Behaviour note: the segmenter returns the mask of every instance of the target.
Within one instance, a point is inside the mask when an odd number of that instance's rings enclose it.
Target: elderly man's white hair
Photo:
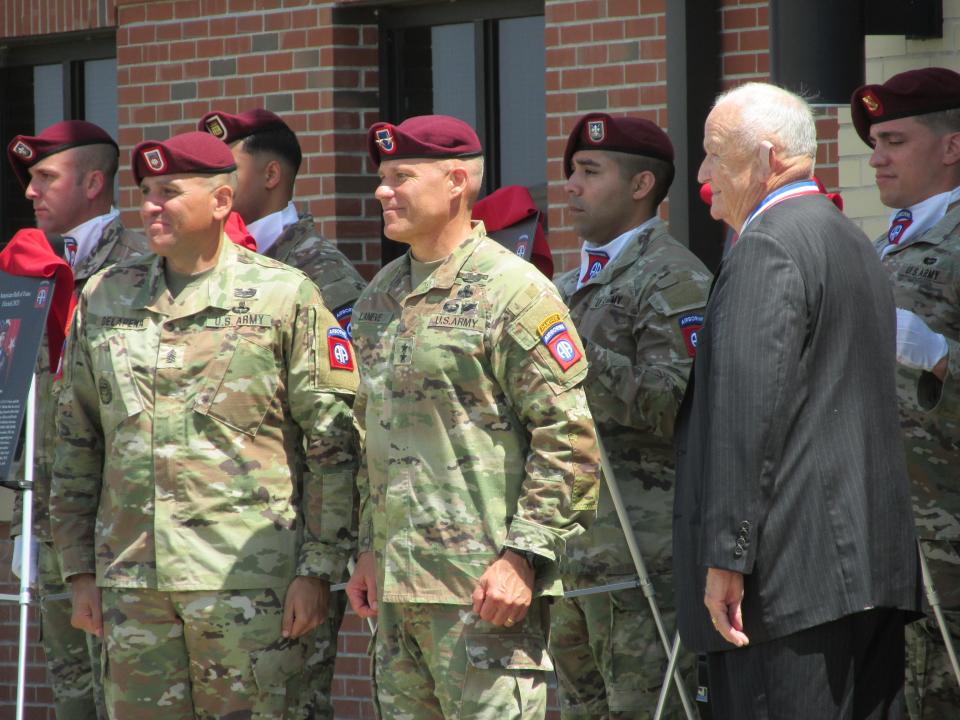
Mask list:
[[[735,130],[737,139],[742,142],[745,149],[755,147],[764,140],[769,142],[786,157],[807,156],[815,160],[817,150],[816,125],[811,108],[804,99],[782,88],[764,83],[747,83],[722,94],[716,99],[715,106],[731,103],[739,110],[740,120]]]

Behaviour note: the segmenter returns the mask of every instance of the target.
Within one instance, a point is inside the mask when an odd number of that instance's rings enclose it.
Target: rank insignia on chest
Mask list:
[[[161,345],[159,349],[157,367],[159,369],[182,369],[184,358],[184,352],[183,348],[170,345]]]
[[[563,371],[567,370],[581,359],[582,355],[570,336],[564,323],[558,321],[549,326],[546,330],[542,331],[541,340]]]
[[[328,345],[329,361],[331,369],[350,371],[354,371],[354,364],[350,342],[346,332],[340,327],[328,328]]]
[[[695,314],[689,314],[681,317],[678,322],[680,328],[690,357],[695,357],[700,332],[703,326],[704,319],[703,315]]]

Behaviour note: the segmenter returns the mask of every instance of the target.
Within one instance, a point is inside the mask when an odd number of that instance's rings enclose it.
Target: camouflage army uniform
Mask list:
[[[132,718],[148,709],[172,717],[241,716],[274,720],[284,714],[286,681],[301,672],[307,640],[279,641],[283,595],[294,575],[340,578],[353,544],[350,524],[356,444],[349,406],[357,381],[346,335],[320,300],[316,287],[300,272],[223,241],[217,266],[174,300],[166,288],[162,259],[152,255],[120,264],[92,279],[82,294],[66,350],[51,498],[52,528],[65,577],[94,571],[103,593],[106,691],[111,717]],[[157,652],[155,642],[183,637],[167,652]],[[183,641],[190,650],[189,666],[182,654]],[[242,651],[227,654],[220,642]]]
[[[934,375],[898,365],[897,387],[917,532],[941,602],[955,647],[960,653],[960,390],[960,210],[957,206],[932,228],[889,252],[881,261],[892,277],[896,306],[916,313],[934,331],[944,335],[949,347],[947,377],[942,385]],[[910,717],[914,720],[954,717],[960,707],[960,694],[937,623],[928,608],[928,617],[907,627],[907,681],[905,691]],[[885,235],[876,241],[878,251],[888,244]]]
[[[578,337],[554,288],[535,268],[490,240],[479,223],[463,243],[417,288],[411,288],[409,253],[385,266],[360,298],[354,314],[354,341],[362,374],[354,415],[367,434],[357,483],[360,497],[359,552],[374,551],[377,559],[379,616],[372,671],[384,717],[518,717],[541,717],[545,699],[544,674],[553,668],[545,650],[540,597],[561,593],[557,565],[567,540],[579,533],[595,507],[599,475],[594,427],[580,384],[587,372]],[[510,629],[479,622],[469,608],[480,576],[506,547],[537,555],[535,600],[524,620]]]
[[[60,385],[50,370],[45,333],[36,367],[36,418],[34,477],[33,531],[38,553],[38,576],[42,640],[49,676],[53,689],[56,714],[62,720],[107,719],[99,670],[100,640],[72,626],[70,590],[64,583],[52,541],[49,512],[50,483],[56,434],[56,399]],[[105,226],[100,240],[87,258],[74,269],[75,293],[79,294],[87,280],[95,273],[120,261],[147,253],[147,241],[142,235],[126,230],[117,218]],[[15,498],[15,510],[11,536],[20,535],[22,495]],[[23,476],[22,460],[13,470],[12,476]],[[98,672],[90,671],[92,661]]]
[[[701,325],[711,276],[699,260],[669,236],[664,222],[656,220],[638,231],[629,245],[584,287],[577,291],[579,269],[566,272],[555,281],[584,340],[590,367],[584,387],[601,440],[605,445],[667,628],[675,628],[671,568],[674,465],[672,454],[673,421],[685,388],[695,346],[695,334]],[[557,667],[561,713],[564,718],[650,717],[655,708],[667,661],[645,596],[637,589],[557,601],[552,611],[550,652]],[[636,574],[619,520],[605,484],[601,489],[597,519],[588,532],[569,543],[563,574],[565,587],[590,587],[632,579]],[[685,717],[674,688],[664,717]],[[694,658],[688,652],[682,656],[681,673],[692,682]]]
[[[304,213],[297,222],[286,227],[276,241],[264,254],[301,270],[317,285],[324,303],[331,311],[343,329],[350,335],[353,308],[366,283],[344,255],[331,243],[318,234],[312,215]],[[334,712],[331,690],[337,653],[337,637],[346,606],[346,594],[341,592],[331,595],[328,620],[317,629],[314,648],[307,659],[298,701],[291,701],[285,720],[333,720]]]

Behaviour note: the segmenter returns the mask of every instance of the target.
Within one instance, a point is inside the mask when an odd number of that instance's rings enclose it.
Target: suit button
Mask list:
[[[747,521],[743,521],[740,526],[741,531],[745,531],[743,532],[749,531],[750,527],[750,523]]]
[[[737,545],[734,551],[734,556],[738,558],[742,556],[744,552],[743,546]]]

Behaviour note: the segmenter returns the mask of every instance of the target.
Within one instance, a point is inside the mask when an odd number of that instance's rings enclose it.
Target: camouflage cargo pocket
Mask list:
[[[304,639],[313,639],[316,635],[309,633],[299,639],[281,638],[274,641],[262,649],[251,653],[251,666],[256,683],[262,692],[279,693],[285,692],[287,682],[302,672],[306,661],[308,646]]]
[[[278,389],[280,371],[271,349],[239,336],[232,356],[222,378],[213,380],[217,390],[210,392],[202,392],[193,409],[198,413],[210,417],[242,433],[255,437],[264,418],[271,406]]]
[[[552,662],[547,652],[544,638],[529,634],[495,633],[467,634],[465,639],[468,664],[472,667],[483,670],[497,669],[516,670],[534,670],[548,672],[554,670]]]

